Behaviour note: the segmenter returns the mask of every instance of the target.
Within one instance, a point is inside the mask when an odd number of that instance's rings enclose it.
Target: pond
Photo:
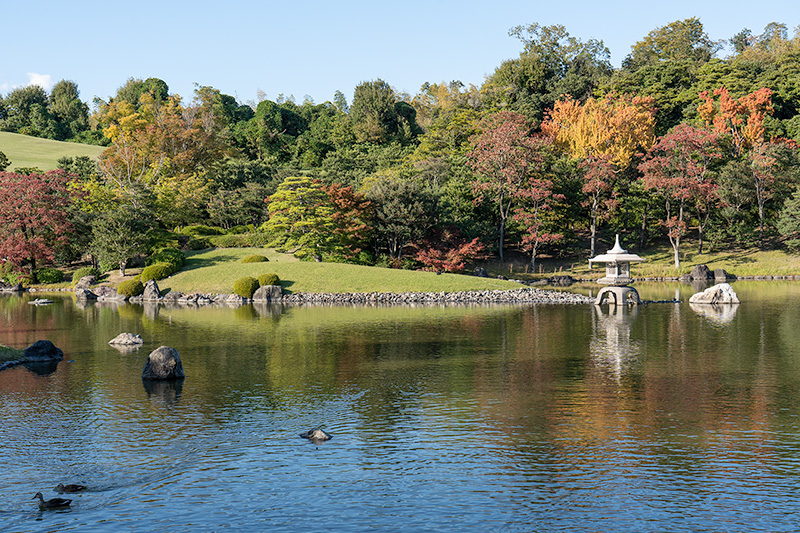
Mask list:
[[[797,531],[800,500],[800,282],[735,282],[742,305],[717,314],[689,307],[690,285],[637,284],[644,300],[681,298],[683,302],[617,309],[587,305],[515,305],[384,307],[295,307],[183,308],[99,303],[81,307],[71,295],[50,295],[52,306],[27,305],[38,295],[0,296],[0,344],[23,347],[46,338],[64,350],[65,360],[52,369],[16,367],[0,373],[0,482],[4,488],[0,511],[1,531],[286,531],[300,529],[315,531]],[[145,386],[140,375],[148,353],[162,344],[178,348],[187,374],[183,383]],[[32,498],[39,490],[52,499],[57,483],[87,484],[68,509],[40,512]],[[146,344],[138,350],[122,351],[106,343],[122,331],[141,334]],[[321,424],[334,438],[318,445],[301,438],[299,434]]]

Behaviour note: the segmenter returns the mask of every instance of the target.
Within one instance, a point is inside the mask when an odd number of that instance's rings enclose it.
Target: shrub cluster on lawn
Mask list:
[[[253,295],[260,286],[273,285],[279,285],[280,283],[278,275],[274,273],[265,273],[260,275],[257,279],[249,276],[238,279],[234,284],[233,292],[236,294],[245,298],[252,298]]]
[[[144,291],[144,286],[141,280],[134,278],[136,279],[127,280],[120,283],[117,289],[118,294],[123,295],[128,297],[132,297],[141,295]]]
[[[60,270],[53,268],[43,268],[36,271],[36,278],[39,283],[44,284],[51,284],[60,283],[64,277],[64,273]]]
[[[240,261],[243,263],[251,263],[266,262],[270,260],[266,257],[266,256],[254,254],[255,255],[250,255],[245,257]]]
[[[171,275],[176,271],[173,264],[164,262],[158,262],[144,268],[140,276],[142,284],[152,280],[161,280]]]

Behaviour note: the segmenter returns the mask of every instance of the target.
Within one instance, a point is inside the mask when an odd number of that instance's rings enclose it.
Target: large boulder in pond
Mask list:
[[[40,362],[45,363],[63,360],[63,351],[55,346],[50,340],[39,340],[32,345],[26,348],[23,353],[25,362]]]
[[[143,344],[143,340],[139,334],[125,333],[121,333],[113,339],[107,342],[112,345],[117,345],[130,346],[139,345]]]
[[[707,265],[703,264],[699,265],[695,265],[690,275],[692,279],[698,281],[713,278],[713,274]]]
[[[87,275],[89,276],[84,276],[79,279],[74,288],[76,292],[80,289],[89,289],[93,285],[97,283],[97,278],[93,275]]]
[[[97,295],[89,289],[76,289],[75,292],[76,298],[80,301],[97,300]]]
[[[174,348],[166,346],[161,346],[150,353],[143,369],[142,379],[151,380],[159,380],[182,379],[185,375],[178,351]]]
[[[258,288],[253,295],[252,300],[255,302],[272,302],[281,301],[282,297],[282,289],[280,285],[265,285]]]
[[[144,286],[144,290],[142,296],[142,301],[158,301],[161,297],[160,291],[156,281],[154,280],[148,280]]]
[[[738,297],[729,283],[720,283],[708,288],[702,292],[698,292],[690,297],[689,302],[695,304],[736,304],[740,303]]]
[[[726,281],[727,279],[736,278],[732,275],[725,270],[720,268],[713,271],[713,276],[716,281]]]

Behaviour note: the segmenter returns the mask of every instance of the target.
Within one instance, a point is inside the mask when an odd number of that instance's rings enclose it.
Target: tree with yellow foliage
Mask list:
[[[646,150],[654,143],[655,111],[652,97],[631,97],[615,93],[611,93],[602,98],[590,98],[583,104],[570,98],[556,103],[541,127],[544,133],[553,137],[556,145],[574,157],[582,160],[589,159],[604,159],[612,163],[619,169],[628,168],[636,154]]]

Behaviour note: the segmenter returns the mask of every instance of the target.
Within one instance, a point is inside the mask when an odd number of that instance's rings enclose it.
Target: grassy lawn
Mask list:
[[[258,277],[261,273],[274,272],[279,276],[284,290],[296,292],[449,292],[475,290],[520,288],[519,283],[471,276],[391,269],[334,263],[301,262],[291,256],[260,248],[243,248],[239,249],[213,249],[187,254],[187,262],[182,271],[168,278],[158,282],[160,289],[169,289],[181,292],[231,293],[236,280],[245,276]],[[252,254],[266,255],[271,261],[262,263],[241,263],[241,258]]]
[[[0,151],[4,153],[12,163],[7,170],[11,171],[20,167],[37,167],[46,171],[58,168],[57,159],[66,156],[72,157],[81,156],[87,156],[96,160],[104,148],[99,146],[57,141],[7,132],[0,132]]]

